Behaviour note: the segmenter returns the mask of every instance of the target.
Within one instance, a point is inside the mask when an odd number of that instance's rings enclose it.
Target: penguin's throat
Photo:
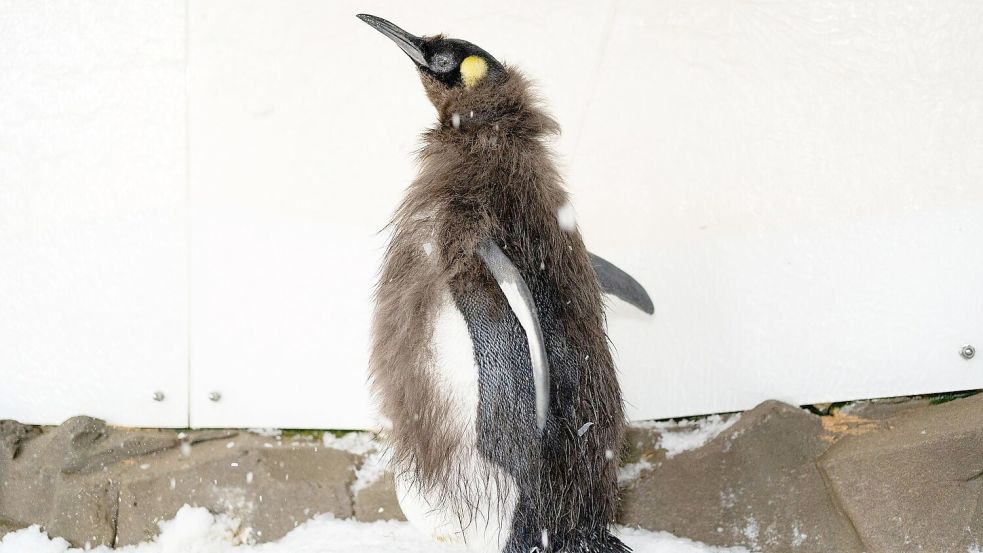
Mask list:
[[[459,109],[446,109],[441,119],[441,123],[443,127],[456,130],[463,130],[472,129],[489,126],[497,126],[503,114],[488,110],[477,110],[469,108],[463,108]]]

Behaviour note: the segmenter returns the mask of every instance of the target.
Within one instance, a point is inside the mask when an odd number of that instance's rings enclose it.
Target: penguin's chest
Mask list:
[[[433,323],[429,347],[432,381],[437,388],[434,392],[446,402],[448,410],[444,431],[455,435],[458,447],[446,452],[446,478],[433,489],[422,490],[409,472],[396,477],[397,495],[401,508],[409,521],[420,530],[439,542],[467,544],[469,549],[477,551],[500,551],[508,540],[517,494],[512,478],[480,453],[476,428],[479,406],[479,368],[467,322],[449,290],[441,292]]]
[[[450,407],[451,415],[457,419],[457,429],[463,439],[474,435],[474,426],[479,400],[479,367],[475,357],[473,345],[466,319],[458,308],[449,289],[445,287],[440,294],[433,325],[429,348],[433,381],[438,388],[437,392],[444,397]]]

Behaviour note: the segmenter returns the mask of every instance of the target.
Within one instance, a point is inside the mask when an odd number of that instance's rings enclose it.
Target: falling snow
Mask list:
[[[570,232],[574,231],[576,227],[576,220],[574,210],[571,203],[567,202],[557,210],[556,216],[559,225],[561,229]]]

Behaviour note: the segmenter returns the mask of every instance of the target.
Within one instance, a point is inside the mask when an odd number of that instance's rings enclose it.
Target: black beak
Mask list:
[[[364,14],[358,14],[357,17],[383,34],[395,42],[418,66],[427,67],[428,63],[421,49],[423,43],[422,39],[407,32],[387,20],[372,15]]]

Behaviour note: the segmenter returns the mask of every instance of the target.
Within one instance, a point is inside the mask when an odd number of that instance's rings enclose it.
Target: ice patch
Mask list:
[[[251,428],[246,430],[249,432],[260,436],[269,437],[280,437],[282,434],[282,430],[274,428]]]
[[[355,481],[352,485],[352,490],[353,496],[362,490],[372,485],[387,473],[390,461],[388,450],[376,451],[366,454],[361,465],[356,471],[356,476]]]
[[[324,433],[323,442],[326,447],[343,450],[363,457],[362,463],[356,470],[356,477],[351,489],[353,495],[370,486],[386,474],[389,466],[390,456],[387,451],[382,448],[374,435],[368,432],[351,432],[339,438],[330,433]]]
[[[798,521],[796,521],[793,526],[793,534],[792,545],[795,547],[799,547],[804,544],[809,535],[802,532]]]
[[[358,455],[363,455],[377,449],[377,443],[373,434],[368,432],[351,432],[338,437],[326,431],[322,440],[325,447],[343,450]]]
[[[728,509],[732,509],[736,506],[737,502],[737,497],[735,493],[732,489],[728,487],[725,491],[720,491],[720,503],[722,508]]]
[[[742,531],[743,536],[752,544],[752,548],[757,548],[757,542],[759,534],[759,526],[755,518],[752,516],[747,519]]]
[[[703,446],[729,428],[739,420],[740,415],[735,415],[725,420],[719,415],[713,415],[693,423],[688,421],[642,422],[631,424],[635,427],[661,431],[660,437],[657,447],[666,450],[666,458],[671,458],[683,452],[692,450]]]
[[[644,471],[650,470],[654,468],[652,464],[646,460],[643,459],[635,463],[631,463],[623,465],[618,468],[618,481],[619,485],[625,485],[638,479]]]

